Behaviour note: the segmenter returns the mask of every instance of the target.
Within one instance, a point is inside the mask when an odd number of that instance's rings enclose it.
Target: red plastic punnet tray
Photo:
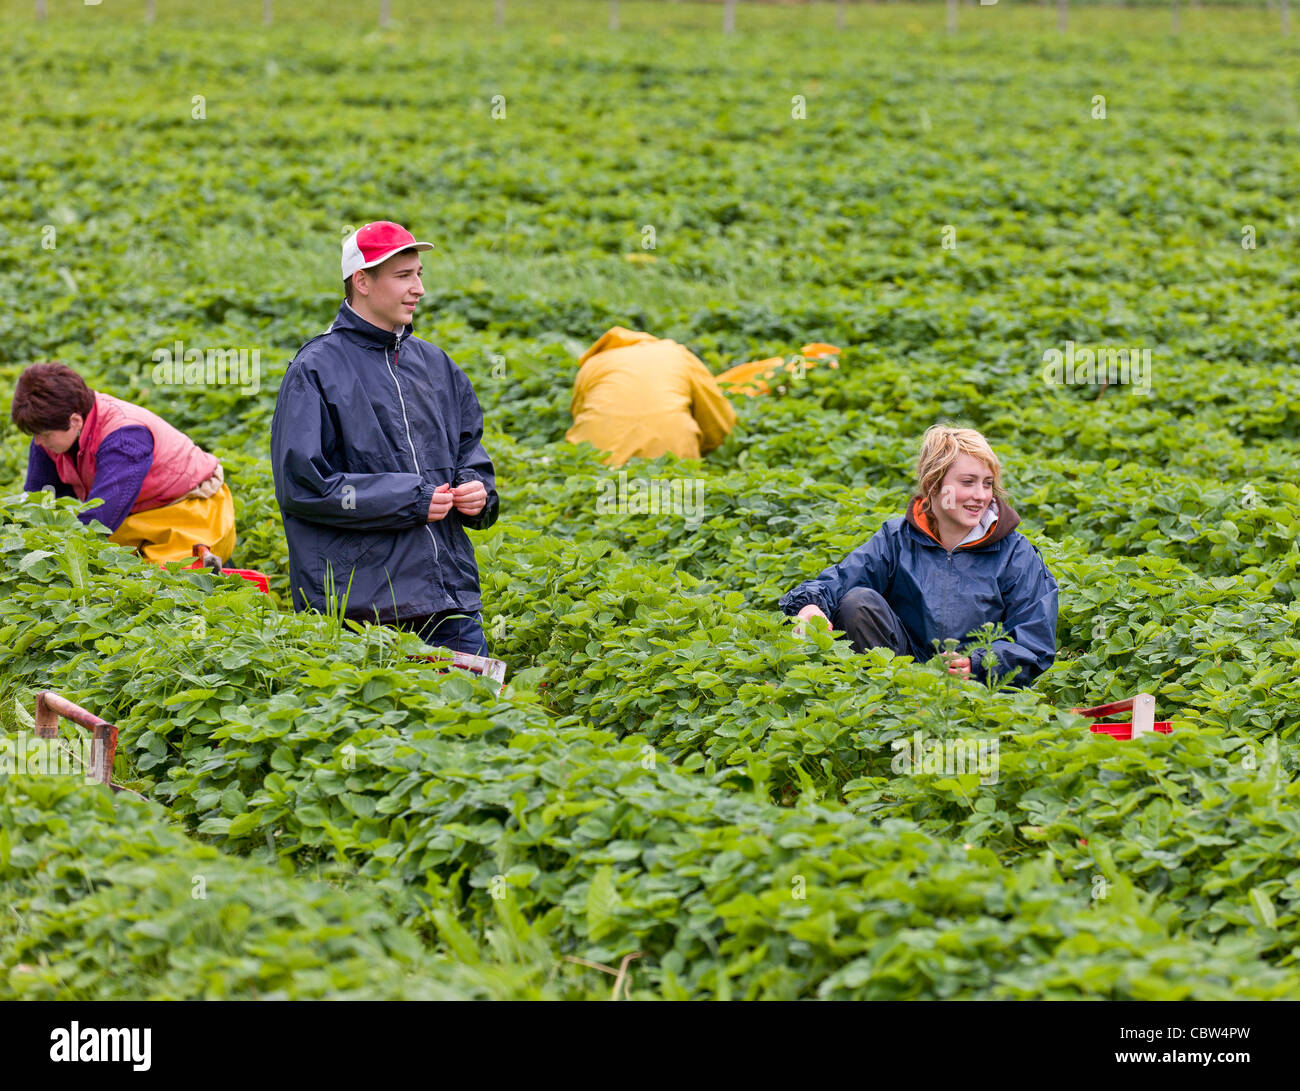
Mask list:
[[[1105,733],[1121,741],[1130,741],[1132,737],[1132,722],[1127,723],[1095,723],[1088,726],[1092,733]],[[1172,730],[1171,721],[1157,721],[1152,726],[1154,731],[1169,735]]]
[[[235,575],[255,584],[262,593],[269,594],[269,577],[262,573],[254,570],[223,568],[222,574],[229,575]]]
[[[187,570],[206,568],[214,569],[215,574],[233,575],[255,584],[263,594],[269,594],[269,577],[258,571],[225,567],[219,558],[212,554],[208,546],[202,544],[194,545],[192,552],[196,559],[192,565],[188,566]]]
[[[1125,722],[1097,722],[1089,725],[1090,732],[1097,734],[1106,734],[1120,741],[1131,741],[1133,737],[1134,722],[1144,725],[1142,729],[1167,734],[1172,732],[1171,721],[1154,721],[1155,700],[1151,694],[1139,693],[1134,696],[1118,701],[1086,708],[1072,708],[1070,712],[1095,720],[1124,711],[1133,712],[1135,721]]]

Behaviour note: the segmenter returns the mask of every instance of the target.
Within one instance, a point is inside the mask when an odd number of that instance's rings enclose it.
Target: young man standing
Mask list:
[[[422,290],[420,252],[433,249],[397,224],[383,220],[363,227],[343,242],[342,269],[346,297],[328,331],[305,344],[287,370],[277,398],[271,440],[275,488],[289,549],[291,587],[295,609],[326,609],[331,596],[345,602],[345,617],[393,624],[418,632],[427,643],[486,655],[477,564],[466,529],[488,529],[500,514],[493,464],[482,446],[483,415],[468,377],[441,349],[413,335],[411,324]]]

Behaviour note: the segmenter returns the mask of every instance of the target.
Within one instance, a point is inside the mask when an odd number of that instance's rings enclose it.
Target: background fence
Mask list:
[[[593,28],[605,25],[611,32],[627,29],[625,16],[638,8],[672,6],[684,9],[711,9],[708,18],[726,34],[746,30],[750,14],[760,9],[802,9],[790,14],[821,20],[838,30],[849,30],[853,10],[897,2],[893,0],[569,0],[570,13]],[[1203,6],[1258,9],[1275,14],[1281,35],[1291,33],[1290,0],[1218,0],[1214,5],[1202,5],[1199,0],[983,0],[908,0],[916,6],[945,9],[942,25],[949,34],[961,30],[960,7],[1038,7],[1054,10],[1056,28],[1063,33],[1070,29],[1070,10],[1100,7],[1169,8],[1169,31],[1177,33],[1184,29],[1185,13]],[[356,7],[358,21],[365,21],[367,8],[380,29],[387,29],[413,13],[454,12],[502,29],[521,16],[532,22],[540,0],[479,0],[474,4],[449,5],[418,0],[376,0]],[[67,17],[79,9],[99,8],[120,13],[132,11],[148,24],[190,7],[180,0],[35,0],[31,6],[11,0],[0,8],[8,18],[18,17],[25,6],[40,20]],[[268,27],[283,18],[301,18],[305,5],[265,0],[225,3],[232,22],[259,19]],[[683,19],[683,26],[701,26],[700,16]],[[553,10],[554,3],[540,5]]]

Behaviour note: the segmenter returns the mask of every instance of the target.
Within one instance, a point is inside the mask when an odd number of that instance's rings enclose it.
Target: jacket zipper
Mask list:
[[[400,346],[400,334],[395,334],[395,342],[391,364],[385,350],[386,365],[392,378],[399,397],[399,403],[401,410],[408,443],[417,474],[423,478],[422,472],[411,436],[404,400],[394,368]],[[427,521],[424,525],[435,551],[435,562],[439,561],[439,552],[436,537]]]
[[[947,570],[944,603],[945,610],[951,605],[954,590],[953,585],[954,578],[953,561],[953,551],[947,551]],[[951,618],[945,618],[944,629],[951,632]]]

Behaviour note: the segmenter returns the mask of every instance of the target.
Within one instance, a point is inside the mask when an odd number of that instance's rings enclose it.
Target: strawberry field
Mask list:
[[[45,23],[17,0],[0,0],[6,33],[0,75],[0,369],[7,392],[28,363],[62,359],[99,389],[155,410],[221,459],[237,505],[237,564],[270,574],[271,596],[240,580],[153,567],[76,521],[77,502],[22,493],[28,441],[4,415],[0,464],[0,731],[29,732],[35,693],[52,689],[119,726],[118,794],[71,776],[0,774],[0,998],[361,998],[1167,999],[1300,998],[1300,309],[1300,48],[1264,9],[1194,8],[1171,35],[1168,10],[1076,6],[1067,35],[1041,5],[962,7],[960,33],[945,36],[941,4],[852,5],[840,33],[831,7],[742,6],[739,32],[723,36],[717,5],[623,2],[621,30],[608,33],[603,3],[511,2],[504,31],[485,5],[396,6],[392,28],[312,2],[260,26],[261,4],[165,3],[147,27],[142,5],[54,5]],[[498,524],[474,536],[491,651],[510,665],[507,688],[411,660],[414,636],[293,610],[267,440],[279,382],[295,353],[337,310],[339,241],[363,222],[384,217],[432,241],[415,329],[466,370],[481,402],[502,505]],[[1003,460],[1010,499],[1060,587],[1057,664],[1029,690],[990,688],[880,650],[860,655],[816,625],[800,636],[775,603],[904,510],[921,433],[939,420],[981,429]],[[594,449],[564,443],[577,356],[614,324],[686,344],[714,371],[822,341],[842,347],[838,366],[801,369],[763,397],[733,396],[739,426],[706,460],[630,462],[627,479],[694,483],[700,518],[601,509],[612,472]],[[1173,733],[1117,742],[1068,710],[1148,692]],[[229,383],[157,381],[158,352],[244,352],[251,369]],[[1140,381],[1054,381],[1051,359],[1149,352]],[[972,772],[898,761],[916,741],[982,744],[997,768]]]

